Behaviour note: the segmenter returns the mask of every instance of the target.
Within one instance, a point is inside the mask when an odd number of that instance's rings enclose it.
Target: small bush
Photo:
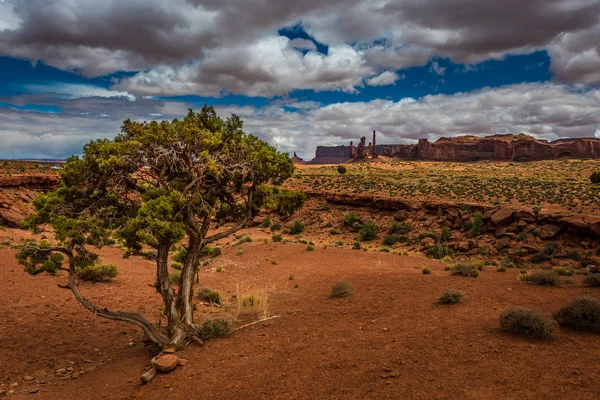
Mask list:
[[[183,266],[182,265],[181,263],[177,262],[172,262],[171,265],[172,268],[178,271],[181,271]]]
[[[557,267],[553,269],[553,273],[554,272],[559,275],[564,276],[571,276],[573,275],[573,271],[569,269],[567,269],[563,267]]]
[[[451,235],[448,227],[444,226],[441,228],[441,232],[440,239],[442,242],[446,242],[450,239]]]
[[[179,284],[179,283],[181,279],[181,273],[180,271],[176,271],[170,274],[169,275],[169,281],[174,284]]]
[[[560,281],[557,274],[552,271],[546,271],[542,270],[540,271],[536,271],[527,274],[521,275],[521,280],[528,282],[531,282],[536,284],[552,286],[560,286]]]
[[[355,224],[359,221],[359,218],[357,214],[351,211],[345,215],[344,218],[344,226],[352,228],[354,228]]]
[[[437,243],[427,250],[427,256],[433,258],[437,259],[441,259],[447,256],[452,256],[452,250],[446,245],[441,243]]]
[[[175,262],[182,263],[184,260],[187,253],[187,250],[183,247],[181,247],[172,257],[172,258]]]
[[[281,242],[283,238],[282,234],[279,233],[277,234],[272,235],[272,241],[275,242]]]
[[[422,273],[426,275],[431,273],[431,270],[428,268],[426,267],[422,269]]]
[[[269,228],[271,225],[271,217],[268,215],[267,215],[264,220],[262,224],[259,226],[262,228]]]
[[[213,304],[222,304],[222,301],[221,296],[219,292],[210,288],[202,288],[198,291],[197,295],[200,300]]]
[[[213,320],[208,320],[203,323],[199,329],[198,335],[202,340],[206,340],[216,338],[220,338],[229,337],[231,333],[231,327],[229,322],[225,320],[221,319],[215,319]]]
[[[337,169],[338,173],[342,175],[346,174],[347,170],[346,167],[342,165],[338,165]]]
[[[500,317],[500,326],[505,330],[538,339],[550,339],[557,328],[557,325],[555,321],[536,310],[532,310],[520,307],[514,307],[504,311]]]
[[[600,184],[600,171],[595,171],[597,172],[593,172],[590,176],[590,180],[592,184]]]
[[[359,231],[359,235],[360,241],[370,241],[376,238],[377,232],[378,232],[378,228],[376,224],[372,221],[368,221],[366,224],[361,227]]]
[[[292,225],[288,228],[290,234],[298,234],[304,231],[305,226],[302,221],[298,220],[295,220]]]
[[[413,227],[411,223],[407,223],[401,224],[395,221],[391,224],[391,225],[387,232],[390,234],[396,234],[405,235],[411,231]]]
[[[392,246],[398,242],[399,240],[399,236],[394,234],[392,234],[386,236],[383,241],[383,244],[387,246]]]
[[[507,267],[505,266],[500,266],[497,268],[497,272],[505,272],[507,271]]]
[[[359,250],[361,249],[361,245],[360,242],[354,242],[352,248],[354,250]]]
[[[599,273],[595,273],[585,277],[583,280],[583,283],[589,286],[596,287],[600,286],[600,275]]]
[[[550,259],[550,256],[548,255],[544,252],[539,252],[534,254],[530,257],[530,261],[533,263],[540,263],[544,261],[546,261]]]
[[[117,276],[118,272],[117,266],[110,264],[105,264],[96,263],[84,266],[76,269],[77,276],[81,279],[85,281],[100,282],[104,282],[108,281]]]
[[[346,297],[354,294],[354,290],[353,286],[349,283],[345,281],[339,281],[332,286],[332,291],[330,297]]]
[[[566,251],[566,257],[573,260],[577,261],[581,261],[581,255],[579,251],[576,250]]]
[[[584,297],[575,300],[562,308],[553,316],[560,325],[579,330],[585,331],[600,332],[600,301],[591,297]]]
[[[463,296],[462,292],[452,289],[448,289],[437,299],[436,303],[439,304],[455,304],[460,302]]]
[[[477,236],[481,235],[482,232],[483,218],[482,214],[480,212],[476,212],[474,215],[472,222],[472,226],[471,229],[473,236]]]
[[[454,266],[451,271],[451,275],[456,275],[468,277],[478,277],[479,273],[479,271],[476,266],[472,263],[461,263],[454,265]]]
[[[306,248],[307,251],[314,251],[315,248],[314,245],[310,244],[308,244]]]
[[[274,232],[282,229],[282,226],[278,223],[273,223],[269,228],[271,232]]]

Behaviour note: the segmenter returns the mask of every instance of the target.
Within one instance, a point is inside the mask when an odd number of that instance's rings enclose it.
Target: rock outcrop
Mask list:
[[[41,191],[50,190],[58,186],[60,179],[58,175],[52,174],[47,174],[43,175],[8,175],[0,177],[0,226],[5,226],[13,228],[20,228],[24,219],[33,212],[33,198]]]
[[[420,139],[417,144],[409,145],[376,145],[374,136],[372,149],[373,155],[379,154],[406,160],[455,161],[463,162],[484,160],[505,161],[525,161],[548,160],[563,158],[600,158],[600,139],[588,138],[561,139],[551,142],[536,139],[524,134],[512,135],[494,135],[485,137],[469,136],[464,136],[449,138],[441,138],[435,142],[430,142],[426,139]],[[327,147],[320,145],[317,149],[317,156],[309,163],[338,163],[343,162],[350,158],[350,146]]]

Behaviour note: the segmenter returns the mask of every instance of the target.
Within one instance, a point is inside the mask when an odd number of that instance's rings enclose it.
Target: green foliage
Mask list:
[[[590,297],[583,297],[573,301],[562,308],[554,315],[555,320],[562,326],[564,326],[583,331],[600,332],[600,300]]]
[[[378,231],[378,227],[373,221],[369,221],[361,227],[359,231],[359,237],[360,241],[370,241],[376,238]]]
[[[278,223],[273,223],[270,227],[270,231],[273,232],[277,231],[282,229],[282,226]]]
[[[590,180],[592,184],[600,184],[600,171],[595,171],[597,172],[593,172],[590,176]]]
[[[566,257],[573,260],[577,261],[581,261],[581,255],[579,251],[576,250],[566,251]]]
[[[356,223],[358,222],[360,218],[359,218],[357,214],[352,211],[351,211],[344,216],[344,226],[352,228],[354,228]]]
[[[309,244],[306,246],[306,250],[309,251],[314,251],[315,247],[313,246],[315,245]]]
[[[583,283],[589,286],[595,287],[599,287],[600,285],[600,273],[594,273],[587,276],[583,279]]]
[[[383,241],[383,244],[387,246],[392,246],[399,241],[399,236],[394,234],[392,234],[386,236]]]
[[[507,267],[502,265],[497,268],[497,272],[505,272],[507,271]]]
[[[207,340],[215,338],[223,338],[231,336],[231,327],[230,323],[226,320],[222,319],[212,319],[204,322],[199,329],[198,333],[198,337],[203,340]]]
[[[483,220],[483,216],[480,212],[476,212],[473,217],[472,224],[471,233],[472,231],[473,236],[477,236],[481,235],[482,231]]]
[[[573,270],[562,267],[555,267],[552,271],[561,276],[572,276],[573,274]]]
[[[533,283],[541,285],[554,286],[560,286],[560,281],[557,274],[553,271],[538,270],[531,273],[520,275],[520,279],[524,281]]]
[[[175,262],[182,263],[183,263],[184,260],[186,255],[187,255],[187,251],[185,247],[180,247],[178,251],[172,257],[172,258]]]
[[[452,250],[445,244],[441,243],[437,243],[428,249],[426,253],[428,257],[437,259],[441,259],[447,256],[452,256]]]
[[[172,268],[178,271],[181,271],[183,267],[183,265],[179,262],[175,262],[177,261],[173,262],[172,261],[171,266]]]
[[[304,223],[303,222],[299,220],[295,220],[292,225],[288,228],[290,234],[298,234],[304,231],[305,227]]]
[[[441,232],[440,239],[442,242],[446,242],[450,239],[451,235],[448,227],[447,226],[443,226],[441,229]]]
[[[280,233],[272,235],[272,241],[275,242],[281,242],[283,238],[282,234]]]
[[[267,215],[263,221],[263,223],[259,226],[262,228],[269,228],[271,225],[271,219],[270,215]]]
[[[478,277],[479,273],[479,269],[472,263],[459,263],[454,265],[451,271],[451,275],[456,275],[468,277]]]
[[[391,224],[391,225],[387,232],[390,234],[396,234],[405,235],[411,231],[413,227],[411,223],[407,223],[401,224],[395,221]]]
[[[285,218],[290,216],[304,205],[306,201],[306,194],[301,191],[295,191],[287,189],[276,188],[272,188],[270,192],[267,189],[267,193],[265,196],[265,208],[266,208],[274,212],[278,215]]]
[[[54,274],[62,267],[64,256],[59,253],[54,253],[48,250],[51,246],[47,241],[43,241],[38,244],[34,243],[28,244],[22,247],[16,256],[17,261],[23,266],[25,272],[31,275],[36,275],[43,272]]]
[[[222,304],[222,299],[220,293],[216,290],[214,290],[210,288],[202,288],[198,290],[197,296],[200,300],[213,304]]]
[[[502,329],[515,333],[538,339],[550,339],[557,329],[557,325],[555,321],[536,310],[532,310],[520,307],[512,307],[503,312],[500,317],[500,325]]]
[[[169,282],[173,284],[179,284],[181,280],[181,273],[180,271],[177,271],[170,273],[168,277],[169,277]]]
[[[355,250],[359,250],[361,249],[361,245],[360,242],[354,242],[352,246],[352,249]]]
[[[423,274],[427,275],[431,273],[431,272],[430,268],[424,267],[422,270],[422,274]]]
[[[354,294],[354,289],[352,285],[348,282],[344,281],[340,281],[335,283],[332,287],[332,289],[330,297],[346,297]]]
[[[346,174],[347,170],[346,167],[342,165],[338,165],[337,169],[338,173],[342,175]]]
[[[76,273],[79,278],[85,281],[102,282],[108,281],[117,276],[118,272],[117,266],[110,264],[102,264],[97,262],[90,265],[85,265],[81,267],[76,268]]]
[[[463,296],[462,292],[452,289],[448,289],[437,299],[436,303],[439,304],[455,304],[460,302]]]

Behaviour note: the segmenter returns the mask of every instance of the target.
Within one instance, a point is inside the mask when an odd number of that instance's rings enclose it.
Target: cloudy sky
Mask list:
[[[204,104],[214,105],[223,117],[235,112],[243,118],[246,129],[284,151],[312,159],[316,146],[344,144],[377,129],[380,143],[414,143],[417,139],[466,134],[527,133],[548,140],[569,137],[600,137],[600,0],[293,0],[0,0],[0,158],[60,158],[79,153],[83,144],[94,138],[116,136],[123,119],[170,119],[183,116],[189,108],[199,109]]]

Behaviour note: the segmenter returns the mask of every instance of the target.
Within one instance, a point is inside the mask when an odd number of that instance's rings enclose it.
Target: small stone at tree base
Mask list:
[[[155,357],[152,361],[153,366],[158,370],[163,373],[170,372],[176,368],[179,362],[179,358],[172,354],[167,354],[167,355]]]

